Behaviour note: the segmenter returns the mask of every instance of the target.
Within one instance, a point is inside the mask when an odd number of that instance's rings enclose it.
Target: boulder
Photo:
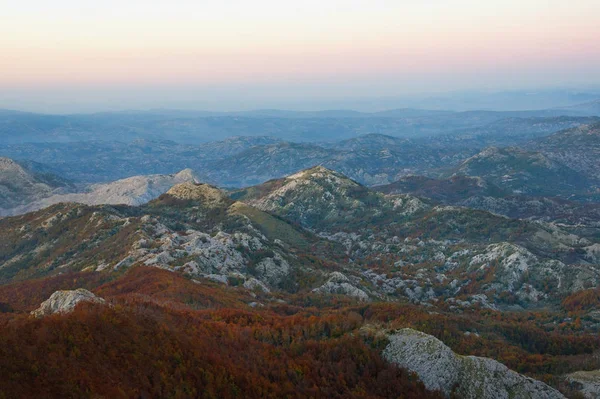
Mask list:
[[[80,288],[75,290],[67,290],[57,291],[52,294],[49,299],[48,299],[41,304],[39,308],[31,312],[32,315],[36,317],[42,317],[56,313],[67,313],[72,311],[78,303],[82,302],[105,303],[104,299],[98,297],[91,292],[85,289]]]

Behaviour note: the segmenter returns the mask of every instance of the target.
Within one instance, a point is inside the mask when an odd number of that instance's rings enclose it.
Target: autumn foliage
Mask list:
[[[599,336],[584,333],[574,325],[568,328],[551,322],[557,315],[546,312],[497,312],[477,309],[460,314],[429,309],[406,303],[358,303],[343,297],[306,294],[285,296],[285,302],[270,302],[243,289],[188,279],[178,274],[154,268],[138,267],[110,280],[98,273],[76,273],[0,286],[0,391],[0,398],[42,397],[169,398],[204,397],[208,398],[297,397],[425,398],[441,396],[426,390],[414,375],[383,360],[379,354],[388,341],[381,332],[409,326],[438,337],[458,353],[492,357],[519,371],[559,387],[559,375],[575,370],[600,368],[593,354],[600,346]],[[109,306],[80,304],[73,313],[34,319],[27,314],[56,289],[71,289],[85,286],[107,300]],[[267,306],[252,309],[247,303],[262,300]]]
[[[595,288],[593,289],[589,289],[576,292],[567,297],[562,301],[562,305],[566,310],[571,311],[580,311],[600,307],[600,289]]]
[[[287,397],[392,397],[419,398],[440,396],[426,391],[421,383],[407,372],[384,361],[376,350],[359,337],[347,333],[357,328],[362,318],[348,318],[341,314],[322,318],[303,315],[282,316],[272,312],[260,312],[222,307],[219,298],[208,304],[202,294],[217,294],[216,288],[195,283],[174,274],[160,270],[140,269],[125,278],[101,286],[96,291],[112,297],[112,306],[82,304],[71,314],[50,316],[43,319],[33,319],[22,313],[3,318],[0,335],[0,369],[2,377],[0,398],[36,397],[177,398],[200,397],[212,398]],[[176,301],[211,305],[212,309],[198,310],[171,305]],[[226,303],[235,305],[235,300],[227,298],[228,290],[221,289]],[[128,289],[137,289],[137,293],[123,294]]]

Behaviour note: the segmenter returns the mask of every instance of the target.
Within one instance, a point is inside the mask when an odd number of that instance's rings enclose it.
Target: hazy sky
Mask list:
[[[279,104],[362,97],[394,96],[468,89],[508,89],[559,86],[582,87],[600,82],[600,0],[369,0],[305,0],[292,2],[284,0],[198,0],[194,1],[132,0],[89,1],[85,0],[0,0],[0,107],[66,112],[79,110],[186,106],[216,109],[275,107]]]

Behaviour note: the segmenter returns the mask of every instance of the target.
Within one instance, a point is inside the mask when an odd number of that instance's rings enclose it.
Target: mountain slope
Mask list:
[[[285,178],[265,183],[265,185],[242,190],[233,193],[232,197],[246,202],[262,210],[274,213],[287,219],[292,220],[306,227],[319,229],[327,227],[344,229],[349,230],[353,229],[358,221],[387,217],[392,212],[399,214],[416,212],[426,206],[415,198],[405,198],[401,197],[390,199],[379,193],[372,191],[339,173],[318,165]]]
[[[282,142],[277,144],[253,147],[236,155],[216,162],[210,166],[209,178],[214,181],[219,181],[225,186],[245,186],[260,183],[273,178],[287,175],[294,172],[323,162],[331,156],[331,151],[313,144]]]
[[[94,184],[83,188],[82,192],[76,192],[65,194],[52,194],[44,198],[35,200],[13,208],[5,210],[5,214],[16,215],[36,210],[62,202],[72,202],[90,205],[113,204],[140,205],[149,201],[168,191],[173,185],[185,182],[199,182],[198,178],[192,170],[186,169],[176,174],[168,175],[155,175],[137,176],[102,184]]]
[[[583,194],[588,193],[592,184],[588,178],[560,162],[554,160],[540,152],[531,152],[515,147],[500,148],[490,147],[466,160],[453,170],[452,174],[471,176],[479,176],[503,189],[516,194],[523,194],[537,196],[559,196],[568,197],[574,194]]]
[[[9,209],[38,200],[51,195],[62,190],[73,189],[68,182],[52,174],[39,172],[34,169],[36,165],[31,163],[29,165],[22,162],[18,162],[8,158],[0,158],[0,216],[7,213]]]
[[[279,291],[345,295],[362,300],[407,298],[420,304],[442,300],[460,307],[518,305],[526,307],[542,303],[555,303],[573,292],[600,284],[597,244],[593,236],[588,239],[569,233],[554,225],[516,220],[466,208],[436,205],[409,195],[388,195],[370,190],[338,173],[322,167],[316,167],[262,185],[231,193],[232,199],[216,187],[188,182],[177,185],[158,198],[142,206],[88,206],[73,204],[60,204],[29,214],[0,220],[0,281],[19,280],[78,270],[98,271],[111,275],[136,265],[153,266],[231,284],[244,284],[266,292]]]
[[[455,175],[445,179],[435,179],[422,176],[407,176],[391,184],[373,187],[374,190],[388,194],[406,194],[428,198],[447,205],[454,205],[487,211],[512,218],[538,220],[555,223],[579,231],[583,234],[595,234],[585,229],[590,228],[595,229],[600,227],[600,204],[585,202],[571,201],[554,197],[539,197],[517,196],[490,183],[479,177],[474,177],[459,175]]]
[[[565,130],[544,138],[533,141],[527,144],[528,148],[541,152],[554,161],[563,163],[563,164],[593,180],[600,181],[600,123],[584,125],[571,129]]]
[[[264,182],[269,179],[278,178],[315,165],[321,165],[344,174],[362,183],[369,185],[390,183],[407,174],[452,165],[473,154],[474,149],[449,148],[427,141],[419,141],[399,138],[378,134],[367,134],[348,140],[332,143],[323,143],[319,145],[284,142],[272,145],[258,146],[219,161],[207,164],[206,170],[211,181],[227,186],[240,187]]]
[[[22,216],[0,219],[0,282],[26,279],[70,271],[93,270],[111,274],[142,264],[209,278],[225,283],[231,278],[269,290],[272,286],[294,291],[303,283],[297,280],[312,265],[304,260],[302,253],[311,245],[314,255],[328,254],[329,262],[335,262],[336,255],[332,246],[324,246],[311,234],[269,214],[230,199],[222,191],[209,185],[187,182],[176,185],[157,199],[139,207],[123,206],[91,206],[63,203]],[[310,281],[317,280],[322,271],[316,270]]]
[[[464,200],[474,196],[481,196],[502,197],[506,195],[506,192],[494,185],[483,180],[483,178],[458,175],[445,179],[436,179],[423,176],[413,176],[407,176],[391,184],[374,187],[374,190],[388,194],[409,194],[421,197],[426,197],[447,204],[458,204]]]
[[[317,166],[288,177],[232,193],[232,197],[309,229],[324,238],[343,245],[351,261],[347,272],[361,280],[372,284],[380,294],[405,296],[416,301],[427,301],[440,295],[461,298],[462,304],[467,299],[493,307],[487,300],[501,303],[506,299],[524,305],[547,301],[580,289],[587,284],[596,285],[600,282],[600,275],[596,265],[589,265],[594,246],[593,242],[560,229],[554,225],[517,220],[467,208],[439,206],[409,195],[388,195],[370,190],[336,172]],[[335,278],[341,287],[343,278]]]

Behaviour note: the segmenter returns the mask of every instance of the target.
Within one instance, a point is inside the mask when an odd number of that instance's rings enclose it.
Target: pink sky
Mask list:
[[[582,0],[571,2],[548,0],[506,1],[442,0],[406,1],[305,1],[300,4],[272,0],[179,2],[156,0],[104,1],[95,5],[65,0],[51,2],[23,0],[19,2],[0,0],[3,16],[0,26],[0,89],[41,97],[57,89],[116,90],[134,90],[141,87],[251,87],[261,96],[268,96],[273,87],[288,87],[291,94],[324,84],[343,95],[351,94],[358,87],[357,95],[386,95],[451,90],[596,84],[600,79],[600,0]]]

